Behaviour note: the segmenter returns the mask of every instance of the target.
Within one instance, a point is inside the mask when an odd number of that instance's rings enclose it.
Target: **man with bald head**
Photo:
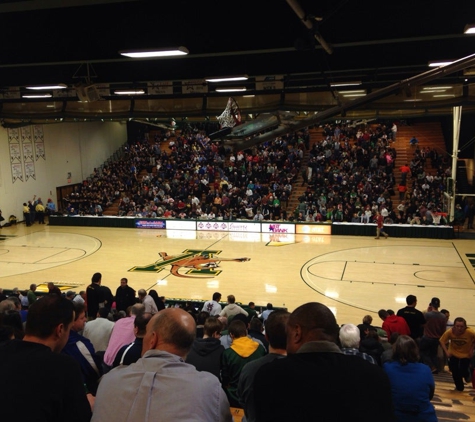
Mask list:
[[[149,421],[172,422],[189,420],[206,422],[211,421],[232,421],[229,403],[217,377],[210,373],[197,371],[193,365],[184,362],[195,338],[196,324],[192,316],[180,308],[167,308],[154,315],[148,323],[143,343],[142,356],[137,362],[127,366],[120,366],[112,370],[102,378],[96,397],[92,422],[113,420],[117,422],[136,421]]]
[[[364,360],[357,356],[343,354],[337,345],[339,330],[335,317],[328,307],[320,303],[312,302],[300,306],[291,313],[287,323],[287,358],[275,360],[264,366],[256,373],[253,387],[256,419],[260,422],[271,421],[344,421],[348,420],[369,422],[395,421],[389,379],[381,368]]]

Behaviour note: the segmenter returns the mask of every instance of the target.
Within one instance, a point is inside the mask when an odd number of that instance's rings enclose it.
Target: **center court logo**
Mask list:
[[[217,256],[223,251],[217,250],[199,250],[187,249],[180,254],[171,256],[164,252],[158,252],[162,260],[157,261],[152,264],[144,266],[137,266],[128,270],[131,272],[153,272],[158,273],[164,270],[166,267],[171,266],[169,273],[177,277],[188,278],[198,278],[213,277],[218,275],[222,272],[219,268],[222,261],[241,262],[245,262],[250,261],[250,258],[221,258]]]

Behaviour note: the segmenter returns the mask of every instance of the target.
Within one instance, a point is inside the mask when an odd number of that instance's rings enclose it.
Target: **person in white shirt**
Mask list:
[[[209,300],[205,302],[203,306],[202,311],[207,312],[212,316],[219,316],[220,312],[221,312],[222,308],[218,301],[220,301],[222,296],[220,292],[215,292],[214,294],[213,292],[212,300]]]
[[[143,313],[149,313],[153,315],[158,312],[158,310],[154,300],[153,299],[150,295],[148,295],[144,289],[140,289],[138,292],[138,296],[145,308]]]

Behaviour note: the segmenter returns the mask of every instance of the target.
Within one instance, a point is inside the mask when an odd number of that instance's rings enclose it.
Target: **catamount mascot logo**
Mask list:
[[[152,264],[144,266],[136,266],[128,270],[134,272],[140,271],[145,272],[153,272],[157,273],[163,271],[167,266],[171,266],[170,273],[176,277],[191,278],[198,278],[213,277],[218,275],[222,272],[219,268],[221,262],[225,261],[242,262],[250,261],[250,258],[221,258],[217,256],[223,251],[216,250],[199,250],[187,249],[180,254],[171,256],[164,252],[159,252],[161,259]]]

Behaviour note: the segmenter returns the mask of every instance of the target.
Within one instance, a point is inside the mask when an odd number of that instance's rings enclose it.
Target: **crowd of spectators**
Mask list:
[[[66,214],[101,215],[106,208],[118,201],[118,215],[155,218],[206,219],[230,220],[234,219],[265,220],[355,222],[364,223],[373,222],[377,211],[383,215],[385,224],[414,224],[441,225],[449,223],[443,194],[451,169],[448,157],[429,147],[414,146],[412,160],[400,168],[401,175],[396,181],[395,172],[396,150],[391,125],[378,124],[353,126],[340,123],[320,125],[321,139],[310,144],[309,128],[281,136],[247,150],[234,152],[219,142],[211,141],[204,129],[190,127],[174,136],[168,132],[150,139],[147,135],[126,146],[121,159],[94,170],[94,174],[67,198]],[[307,187],[295,209],[288,212],[288,204],[297,180]],[[309,152],[308,162],[303,166],[304,153]],[[399,201],[393,202],[399,193]]]

